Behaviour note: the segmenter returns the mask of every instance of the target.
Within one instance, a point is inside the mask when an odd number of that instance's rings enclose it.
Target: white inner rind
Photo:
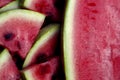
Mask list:
[[[66,80],[75,80],[75,76],[74,72],[75,74],[74,69],[75,71],[74,66],[74,62],[73,61],[74,59],[73,54],[74,56],[73,49],[73,45],[72,47],[73,40],[72,42],[73,38],[73,33],[72,32],[74,31],[72,31],[74,27],[73,25],[74,21],[73,22],[75,6],[76,0],[68,0],[68,2],[65,15],[64,29],[63,34],[63,46],[64,56],[65,70]]]
[[[45,15],[41,14],[40,13],[28,10],[20,9],[15,9],[17,10],[12,10],[4,12],[5,13],[0,14],[0,23],[1,25],[5,23],[3,22],[5,22],[10,19],[14,18],[18,19],[16,18],[20,19],[19,18],[21,19],[22,18],[26,20],[26,19],[31,20],[37,22],[43,22],[45,18]],[[0,26],[0,27],[1,27],[2,26]]]
[[[4,67],[2,66],[10,60],[10,57],[12,59],[9,53],[7,49],[6,49],[1,52],[3,53],[0,53],[0,67]]]
[[[0,12],[3,12],[8,10],[17,9],[19,8],[19,4],[17,0],[15,1],[13,1],[8,4],[5,6],[1,8],[0,7]]]
[[[28,70],[23,71],[24,77],[25,75],[26,80],[35,80],[35,78],[34,78],[32,73],[31,70],[28,69]]]
[[[23,2],[24,7],[28,8],[32,5],[32,1],[34,0],[24,0],[24,4]]]
[[[35,54],[38,49],[40,49],[40,47],[45,46],[43,45],[49,41],[49,39],[53,38],[51,37],[54,36],[57,32],[58,34],[59,29],[59,25],[57,24],[52,24],[54,25],[50,25],[45,28],[42,30],[41,30],[39,39],[38,39],[31,49],[27,56],[23,65],[23,67],[25,67],[29,65],[32,59],[32,56],[33,58]]]

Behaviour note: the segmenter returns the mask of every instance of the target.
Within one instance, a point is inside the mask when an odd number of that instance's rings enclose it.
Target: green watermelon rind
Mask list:
[[[25,70],[27,71],[22,72],[23,77],[24,75],[25,80],[31,80],[35,80],[33,76],[34,75],[32,75],[30,70]],[[26,79],[26,78],[27,78],[28,79]]]
[[[36,51],[37,50],[41,47],[43,46],[41,45],[43,45],[55,34],[59,32],[59,24],[51,24],[47,26],[41,30],[39,35],[38,35],[36,43],[34,44],[27,56],[23,65],[23,69],[24,68],[29,65],[30,61],[31,63],[32,57],[36,54],[34,54]]]
[[[23,5],[25,8],[29,8],[32,4],[32,1],[34,0],[24,0]]]
[[[0,67],[4,66],[2,65],[6,63],[11,59],[12,59],[11,55],[10,55],[8,50],[6,49],[4,49],[0,54]]]
[[[13,1],[6,5],[1,8],[0,9],[0,13],[3,12],[14,9],[18,9],[19,8],[19,4],[17,0],[15,1]]]
[[[72,41],[73,43],[72,38],[73,40],[72,36],[74,36],[72,34],[73,26],[72,26],[74,22],[73,20],[74,16],[74,11],[75,13],[74,9],[75,11],[75,0],[68,0],[66,8],[64,23],[63,34],[63,50],[64,62],[65,72],[66,80],[75,80],[75,77],[74,72],[75,74],[74,69],[74,65],[73,58],[74,58],[72,43],[73,45]]]
[[[1,25],[5,23],[4,22],[12,18],[14,18],[21,19],[21,18],[26,20],[27,18],[29,22],[29,20],[31,20],[37,22],[43,22],[45,18],[45,15],[40,13],[29,10],[21,9],[17,9],[8,11],[5,12],[0,14],[0,23]],[[0,27],[1,27],[1,26],[0,25]]]

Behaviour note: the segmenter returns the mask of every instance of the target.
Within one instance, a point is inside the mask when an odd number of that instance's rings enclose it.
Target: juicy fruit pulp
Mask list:
[[[18,9],[19,10],[12,10],[1,14],[0,17],[1,17],[0,20],[0,44],[8,48],[14,57],[14,54],[18,54],[20,57],[24,59],[26,56],[26,55],[31,47],[37,35],[42,24],[44,20],[45,16],[39,13],[31,11]]]
[[[119,13],[120,15],[120,5],[119,0],[68,0],[68,5],[66,11],[64,29],[64,58],[65,62],[66,78],[68,80],[119,80],[120,78],[120,70],[119,64],[120,56],[120,46],[119,48],[120,38],[119,34],[120,32],[120,24],[119,22],[120,18]]]
[[[38,36],[37,40],[34,44],[27,56],[24,62],[23,67],[27,67],[34,64],[39,63],[45,62],[46,61],[51,57],[54,55],[57,45],[58,39],[57,41],[59,34],[58,36],[59,32],[59,25],[57,24],[52,24],[47,26],[41,30],[39,35]]]
[[[13,60],[12,59],[12,58],[9,53],[7,49],[5,49],[0,55],[0,79],[3,80],[19,80],[20,78],[20,73],[15,64]]]

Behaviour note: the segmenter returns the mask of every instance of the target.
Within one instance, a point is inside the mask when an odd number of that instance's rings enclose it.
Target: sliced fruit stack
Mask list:
[[[67,3],[65,3],[65,0],[0,0],[0,80],[66,80],[82,80],[120,80],[120,0],[66,0]],[[60,35],[61,35],[60,31],[62,31],[62,40]],[[61,29],[61,25],[64,27]],[[64,71],[62,70],[64,65]],[[64,8],[65,10],[65,16],[64,13]],[[65,76],[63,75],[65,71]]]
[[[3,0],[5,1],[0,1],[0,80],[60,80],[64,80],[64,75],[61,63],[61,58],[59,53],[60,49],[60,38],[59,40],[60,34],[60,21],[61,21],[58,14],[60,10],[53,5],[57,2],[54,0],[48,1],[40,0],[27,0],[21,1],[13,0]],[[32,9],[32,7],[35,7],[36,5],[36,9]],[[39,10],[35,10],[39,7],[41,9]],[[45,23],[48,19],[49,23]],[[29,7],[25,6],[29,5]]]

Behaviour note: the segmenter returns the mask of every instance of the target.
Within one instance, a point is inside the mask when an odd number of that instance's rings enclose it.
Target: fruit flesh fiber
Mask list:
[[[72,60],[73,58],[73,66],[74,72],[73,74],[75,75],[74,80],[119,80],[120,78],[120,62],[119,64],[120,56],[120,35],[119,37],[120,29],[120,22],[119,24],[120,18],[120,5],[119,0],[76,0],[75,2],[75,9],[74,13],[73,22],[72,26],[68,26],[73,28],[72,29],[71,33],[69,34],[72,35],[72,44],[71,44],[73,51],[71,54],[73,55]]]

